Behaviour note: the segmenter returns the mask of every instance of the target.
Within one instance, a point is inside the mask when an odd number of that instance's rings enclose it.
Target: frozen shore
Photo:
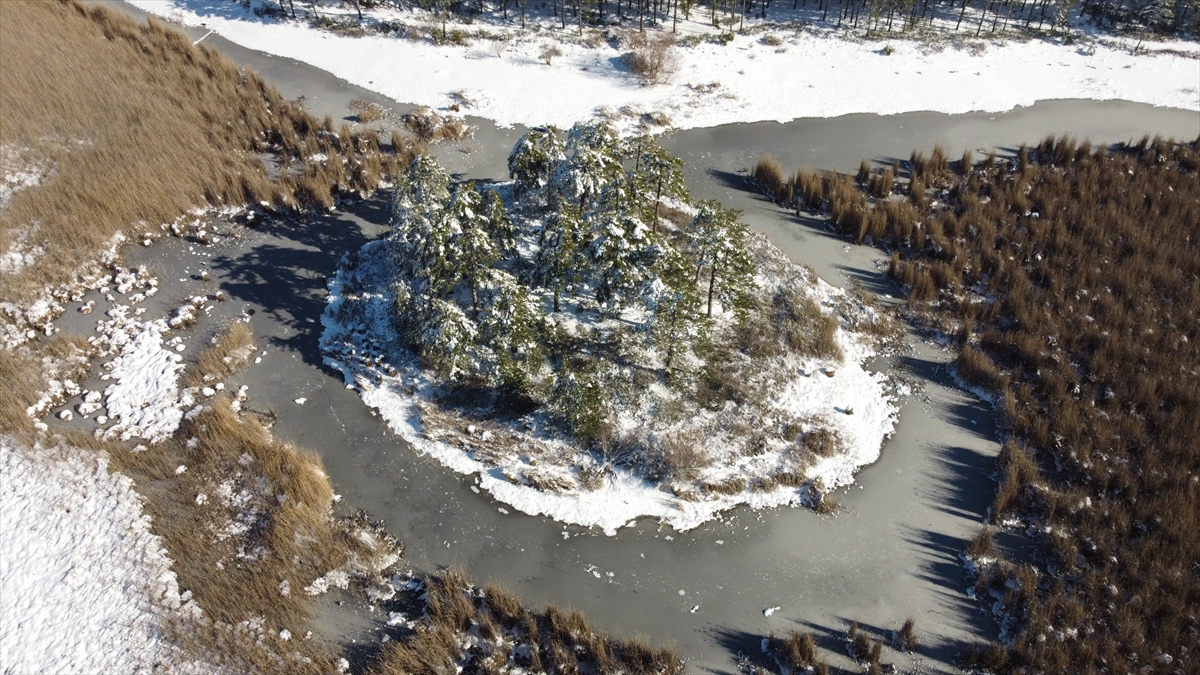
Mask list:
[[[1200,111],[1200,46],[1193,42],[1143,45],[1139,56],[1122,40],[1103,40],[1085,46],[1045,40],[991,42],[986,39],[932,42],[850,40],[821,31],[775,29],[768,41],[763,34],[737,35],[726,45],[705,41],[678,49],[679,69],[667,84],[643,87],[620,60],[630,47],[617,41],[593,40],[593,47],[573,37],[575,29],[518,32],[513,25],[487,26],[512,35],[499,49],[488,39],[461,46],[442,46],[395,36],[347,37],[293,22],[259,18],[230,4],[217,9],[194,0],[129,0],[137,8],[189,26],[201,26],[239,45],[312,64],[354,84],[402,102],[444,109],[465,98],[463,112],[507,126],[550,123],[564,128],[602,113],[620,116],[623,108],[631,125],[642,113],[663,112],[675,128],[688,129],[733,123],[870,113],[1003,111],[1049,99],[1124,100]],[[418,24],[424,17],[410,12],[376,10],[372,18]],[[541,56],[546,44],[558,43],[562,54],[547,64]],[[680,35],[711,30],[693,20],[680,23]]]

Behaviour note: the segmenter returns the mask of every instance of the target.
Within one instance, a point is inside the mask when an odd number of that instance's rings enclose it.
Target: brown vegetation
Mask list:
[[[594,630],[581,612],[566,612],[551,604],[540,615],[522,607],[514,595],[492,583],[480,590],[471,586],[461,572],[452,568],[440,574],[426,578],[425,615],[411,632],[386,643],[368,672],[374,675],[405,675],[455,672],[455,666],[469,658],[469,672],[497,673],[520,667],[531,672],[562,673],[594,672],[601,673],[623,672],[632,675],[676,675],[684,671],[679,656],[673,647],[653,648],[640,638],[621,640],[608,637]],[[482,640],[464,648],[462,639],[468,631],[477,631]]]
[[[427,107],[421,107],[404,116],[403,121],[407,129],[417,136],[422,142],[437,143],[444,141],[456,142],[466,140],[474,135],[475,129],[460,118],[444,116]]]
[[[231,325],[227,331],[218,337],[214,337],[211,345],[199,355],[195,364],[186,371],[182,378],[185,386],[202,386],[221,381],[246,365],[254,353],[255,345],[252,333],[246,324],[239,322]]]
[[[1168,672],[1181,653],[1200,651],[1200,579],[1194,564],[1200,518],[1199,457],[1194,440],[1200,430],[1200,321],[1200,156],[1196,142],[1182,144],[1156,139],[1110,150],[1063,137],[1021,149],[1014,161],[998,162],[994,155],[973,166],[970,152],[953,164],[938,147],[928,159],[914,152],[910,181],[947,191],[938,207],[923,199],[877,202],[844,193],[852,178],[826,177],[819,186],[809,174],[795,201],[808,205],[828,200],[831,219],[846,236],[863,238],[862,222],[882,212],[885,220],[868,225],[866,235],[893,251],[891,275],[910,290],[909,307],[937,325],[956,324],[963,349],[955,365],[963,380],[994,392],[1011,440],[1003,446],[992,519],[1034,522],[1037,568],[1000,562],[985,569],[980,588],[997,594],[1013,623],[1011,649],[989,646],[970,649],[963,662],[997,671],[1033,667],[1045,672],[1113,672],[1142,667]],[[991,551],[991,535],[985,531],[969,546],[973,556]],[[886,194],[881,175],[874,194]]]
[[[64,299],[84,268],[120,233],[136,236],[204,205],[261,205],[281,210],[330,205],[338,192],[368,192],[421,149],[405,141],[384,152],[373,134],[358,135],[313,118],[297,103],[286,99],[256,75],[204,45],[196,46],[183,34],[153,21],[141,25],[120,12],[63,0],[6,6],[0,26],[0,68],[5,80],[0,90],[0,148],[50,167],[39,184],[17,191],[0,214],[0,250],[9,250],[15,242],[43,251],[36,263],[2,276],[0,300],[22,306],[49,293]],[[37,345],[0,353],[0,373],[33,376],[10,380],[0,402],[5,430],[29,428],[21,414],[44,385],[41,357],[55,349],[43,337]],[[0,321],[24,331],[19,319],[5,314]]]
[[[663,33],[650,35],[645,33],[629,33],[629,39],[634,50],[623,55],[622,61],[644,85],[665,84],[678,69],[678,61],[675,51],[675,38],[673,34]]]

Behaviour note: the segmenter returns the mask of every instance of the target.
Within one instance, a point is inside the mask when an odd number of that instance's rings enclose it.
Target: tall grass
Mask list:
[[[1022,521],[1049,535],[1033,537],[1039,568],[1000,562],[979,581],[1000,595],[1006,612],[1016,621],[1011,647],[977,646],[962,657],[965,664],[996,670],[1022,669],[1077,673],[1173,668],[1161,655],[1200,651],[1200,577],[1195,572],[1195,551],[1200,550],[1200,453],[1195,440],[1200,433],[1200,320],[1200,141],[1180,143],[1154,138],[1109,150],[1062,136],[1020,149],[1015,161],[998,162],[993,154],[976,164],[968,151],[953,167],[941,149],[911,157],[912,181],[948,191],[941,205],[925,200],[870,202],[860,190],[886,193],[880,173],[860,188],[849,177],[831,179],[825,193],[835,225],[847,236],[862,237],[862,223],[883,212],[883,225],[866,227],[869,236],[892,251],[891,275],[910,289],[909,307],[935,325],[958,324],[963,347],[955,366],[963,380],[996,393],[1011,440],[1002,448],[992,515],[996,522]],[[984,530],[969,546],[974,555],[992,554],[991,534]],[[1046,639],[1064,632],[1087,637],[1073,640]]]
[[[357,134],[311,117],[298,103],[286,99],[259,77],[203,44],[197,47],[181,33],[153,21],[141,25],[121,13],[69,0],[0,5],[0,73],[0,151],[19,151],[23,161],[36,161],[50,168],[39,184],[17,191],[0,214],[0,251],[7,251],[19,240],[25,248],[43,251],[36,263],[0,276],[0,301],[22,306],[75,284],[84,262],[96,259],[117,233],[141,234],[196,208],[211,205],[261,205],[281,210],[329,206],[340,192],[369,192],[422,148],[401,137],[384,149],[373,133]],[[32,372],[34,387],[15,386],[0,397],[0,420],[9,431],[30,425],[21,416],[44,379],[38,375],[42,345],[0,353],[0,373]],[[24,331],[18,319],[3,313],[0,320]]]

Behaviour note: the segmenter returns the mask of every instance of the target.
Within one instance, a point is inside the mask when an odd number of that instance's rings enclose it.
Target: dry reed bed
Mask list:
[[[408,634],[386,644],[368,672],[372,675],[432,675],[455,672],[461,664],[466,666],[462,672],[483,673],[524,672],[565,673],[625,673],[629,675],[676,675],[683,672],[681,660],[673,647],[654,648],[641,638],[617,640],[594,631],[580,611],[566,612],[551,604],[542,614],[523,608],[515,595],[491,583],[482,589],[471,587],[461,572],[451,568],[443,573],[426,578],[425,615]]]
[[[892,250],[891,275],[910,290],[909,305],[918,316],[956,335],[962,348],[956,367],[963,380],[994,392],[1010,438],[999,458],[999,486],[990,514],[992,523],[1027,523],[1038,554],[1023,566],[1002,560],[984,567],[976,588],[988,604],[999,599],[1010,622],[1011,647],[979,646],[964,654],[964,664],[1005,672],[1031,667],[1047,673],[1170,672],[1200,650],[1200,572],[1194,557],[1200,546],[1200,457],[1195,440],[1200,427],[1200,195],[1200,145],[1151,139],[1109,150],[1065,137],[1022,148],[1013,161],[949,159],[939,147],[929,157],[913,154],[907,184],[884,185],[887,177],[866,167],[855,177],[799,171],[791,180],[798,208],[822,208],[842,233]],[[995,555],[989,531],[969,544],[973,556]]]
[[[118,233],[139,234],[202,206],[250,204],[286,211],[314,206],[329,207],[339,193],[369,193],[421,148],[405,137],[394,134],[391,147],[381,146],[375,133],[355,133],[327,118],[320,123],[295,102],[286,99],[261,79],[205,45],[195,47],[185,35],[153,21],[141,25],[121,13],[69,0],[54,2],[4,3],[0,25],[0,68],[5,81],[0,90],[0,149],[52,168],[36,185],[16,191],[0,213],[0,252],[20,248],[41,252],[35,263],[0,275],[0,301],[23,307],[48,294],[65,297],[87,262],[96,258]],[[0,353],[3,372],[36,372],[40,358],[35,349]],[[15,402],[6,400],[1,414],[6,428],[23,426]],[[271,156],[271,168],[259,157]],[[6,313],[0,320],[17,321]]]

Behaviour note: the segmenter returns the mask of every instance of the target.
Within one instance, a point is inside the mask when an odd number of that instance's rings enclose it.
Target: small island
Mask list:
[[[834,288],[791,260],[716,201],[691,201],[683,182],[682,164],[648,136],[624,138],[600,124],[576,124],[563,138],[555,128],[533,128],[509,154],[510,183],[456,185],[432,157],[418,156],[396,181],[389,234],[347,257],[331,281],[322,345],[327,360],[411,445],[460,473],[477,474],[476,485],[521,511],[614,532],[646,515],[684,531],[742,503],[758,508],[789,504],[831,509],[828,491],[851,482],[856,469],[875,460],[897,417],[886,380],[861,366],[895,324],[862,296]]]

